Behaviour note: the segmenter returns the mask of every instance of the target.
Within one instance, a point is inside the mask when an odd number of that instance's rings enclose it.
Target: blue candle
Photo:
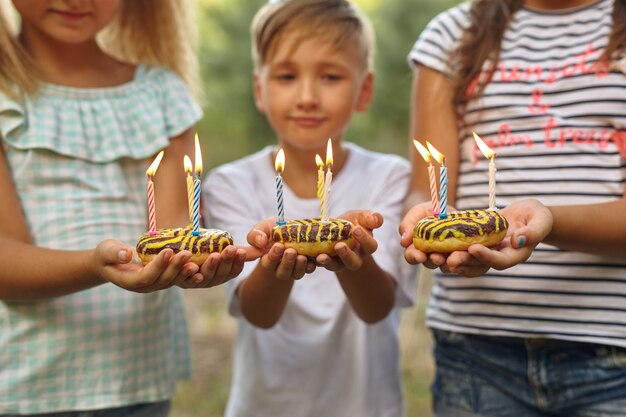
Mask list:
[[[275,168],[277,172],[276,181],[276,195],[277,199],[278,215],[279,219],[277,223],[278,225],[282,225],[286,224],[284,217],[283,185],[282,174],[284,169],[285,161],[285,156],[282,147],[277,154],[275,161]]]
[[[196,236],[200,235],[199,234],[200,216],[200,205],[201,183],[200,179],[202,174],[202,158],[201,151],[197,134],[195,136],[195,171],[196,177],[193,184],[194,188],[193,189],[194,193],[193,198],[193,210],[192,225],[193,229],[192,234]]]
[[[447,173],[447,169],[445,165],[445,156],[441,153],[433,146],[428,142],[427,143],[428,149],[432,155],[437,161],[441,165],[440,170],[440,207],[439,218],[443,219],[447,217],[447,186],[448,182]]]
[[[445,165],[445,158],[441,161],[440,174],[440,208],[439,217],[444,220],[447,216],[447,186],[448,182],[447,173],[447,169]]]

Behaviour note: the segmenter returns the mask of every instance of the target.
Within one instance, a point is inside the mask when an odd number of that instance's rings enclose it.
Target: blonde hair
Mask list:
[[[274,52],[277,45],[283,35],[291,31],[297,31],[301,38],[317,36],[328,39],[336,48],[342,48],[352,42],[356,43],[361,53],[363,68],[369,71],[373,70],[373,59],[375,42],[373,29],[369,20],[354,4],[347,0],[279,0],[267,3],[256,14],[251,24],[252,46],[252,57],[256,69],[262,66]]]
[[[119,13],[115,20],[98,35],[98,41],[105,52],[124,62],[135,64],[140,63],[168,68],[179,75],[193,92],[199,96],[199,87],[198,66],[196,52],[196,26],[190,9],[194,0],[122,0]],[[8,8],[3,5],[0,11],[0,91],[14,97],[16,93],[13,85],[28,94],[35,94],[38,86],[38,72],[35,65],[16,39],[16,33],[9,28],[10,20],[6,13],[1,13]]]

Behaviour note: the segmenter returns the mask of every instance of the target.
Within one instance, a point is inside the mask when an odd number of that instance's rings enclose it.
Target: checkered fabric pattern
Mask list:
[[[35,99],[16,104],[0,94],[0,135],[32,235],[38,246],[60,249],[92,249],[104,238],[114,238],[133,245],[147,227],[146,170],[154,154],[168,145],[169,139],[192,126],[202,115],[180,78],[167,70],[140,66],[133,81],[114,88],[83,89],[46,85]],[[172,396],[177,379],[190,376],[190,353],[182,293],[178,288],[150,294],[135,294],[109,284],[68,296],[28,303],[0,303],[0,413],[41,413],[62,410],[83,410],[121,406],[134,403],[162,400]]]

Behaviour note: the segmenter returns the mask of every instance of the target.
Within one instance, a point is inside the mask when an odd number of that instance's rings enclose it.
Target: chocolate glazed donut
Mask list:
[[[144,265],[151,261],[162,250],[168,248],[177,253],[183,250],[189,250],[192,254],[192,258],[188,261],[201,265],[206,259],[210,253],[219,253],[227,246],[234,244],[233,236],[228,232],[216,229],[204,229],[200,228],[197,236],[193,235],[191,226],[186,228],[164,229],[159,229],[153,234],[149,232],[143,234],[137,244],[136,251]]]
[[[449,213],[447,218],[441,219],[437,216],[431,216],[424,218],[417,223],[413,230],[413,241],[416,248],[424,252],[434,252],[447,253],[459,250],[465,250],[473,244],[482,244],[486,246],[492,246],[502,241],[506,235],[508,223],[505,217],[493,210],[466,210]]]
[[[324,223],[320,218],[309,218],[289,221],[287,224],[274,227],[272,235],[273,241],[281,243],[287,248],[295,248],[298,253],[310,257],[315,257],[320,254],[324,253],[332,256],[336,255],[334,247],[337,242],[345,242],[350,248],[354,248],[356,241],[352,236],[353,224],[347,220],[341,219],[330,219]]]

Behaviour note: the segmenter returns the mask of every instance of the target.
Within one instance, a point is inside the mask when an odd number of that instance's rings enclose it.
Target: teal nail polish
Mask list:
[[[526,241],[526,240],[525,236],[520,236],[518,241],[520,249],[522,247],[523,247]]]

